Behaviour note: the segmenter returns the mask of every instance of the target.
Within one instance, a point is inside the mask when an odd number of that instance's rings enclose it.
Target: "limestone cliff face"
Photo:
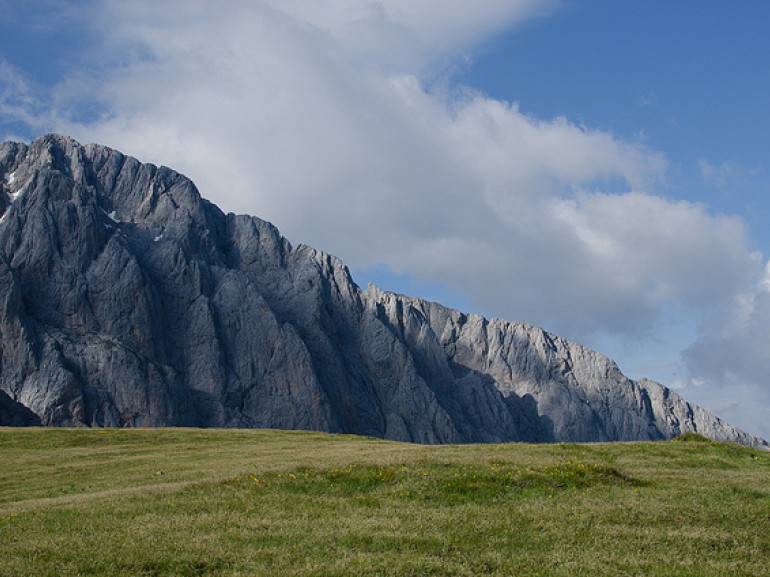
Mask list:
[[[304,245],[292,246],[271,224],[251,216],[225,214],[201,197],[191,181],[168,168],[143,163],[100,145],[83,146],[62,135],[47,135],[28,145],[7,142],[0,147],[0,400],[0,423],[91,426],[186,426],[261,427],[346,432],[421,443],[642,440],[668,438],[692,429],[716,439],[760,446],[765,442],[735,429],[654,382],[627,380],[609,358],[525,324],[486,319],[370,287],[362,292],[339,259]]]
[[[444,383],[451,395],[460,401],[456,408],[461,413],[452,420],[476,432],[475,440],[492,441],[515,437],[536,441],[623,441],[669,439],[689,431],[697,431],[713,439],[763,446],[763,441],[738,430],[699,407],[692,405],[663,385],[646,379],[632,381],[621,373],[614,361],[595,351],[555,336],[531,325],[465,314],[438,304],[384,292],[371,285],[364,294],[369,307],[377,312],[410,348],[421,372],[430,383]]]

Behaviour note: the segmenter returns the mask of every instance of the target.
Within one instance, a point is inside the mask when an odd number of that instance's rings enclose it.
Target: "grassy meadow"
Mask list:
[[[670,442],[607,444],[420,446],[358,437],[299,432],[179,429],[85,430],[0,428],[0,576],[33,575],[203,576],[494,575],[661,575],[770,575],[770,454],[731,444],[716,443],[694,436]]]

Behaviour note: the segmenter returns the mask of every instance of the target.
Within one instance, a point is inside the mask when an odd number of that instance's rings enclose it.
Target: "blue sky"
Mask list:
[[[483,89],[491,97],[518,101],[524,111],[545,119],[562,115],[577,123],[609,131],[625,139],[639,139],[651,148],[665,152],[671,165],[665,194],[709,204],[712,210],[739,214],[757,226],[753,232],[759,243],[770,241],[760,224],[768,217],[763,197],[770,180],[768,172],[770,117],[766,112],[770,73],[770,52],[765,34],[770,26],[770,8],[763,0],[733,4],[717,0],[679,0],[675,2],[619,2],[611,0],[589,0],[567,4],[564,8],[515,32],[490,39],[462,80]],[[702,182],[701,162],[729,172],[715,182]]]
[[[770,437],[770,275],[766,270],[770,241],[767,230],[770,148],[767,97],[770,86],[770,3],[758,0],[730,3],[713,0],[622,2],[607,0],[395,0],[376,2],[353,0],[234,0],[225,5],[210,0],[109,2],[108,0],[0,2],[0,138],[28,140],[49,131],[67,132],[82,142],[101,142],[147,162],[169,165],[193,178],[204,195],[227,211],[246,212],[272,221],[293,243],[304,242],[337,255],[351,267],[355,279],[489,316],[530,322],[609,354],[631,378],[651,377],[751,433]]]

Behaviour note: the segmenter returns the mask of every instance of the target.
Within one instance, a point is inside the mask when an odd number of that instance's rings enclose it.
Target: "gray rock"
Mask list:
[[[0,391],[0,426],[15,426],[19,427],[32,426],[40,426],[40,420],[38,416],[22,404],[12,400],[5,392]]]
[[[628,380],[608,357],[528,325],[464,314],[437,304],[356,285],[342,261],[305,245],[293,246],[270,224],[252,216],[225,214],[201,197],[191,181],[170,169],[143,163],[103,146],[82,146],[66,136],[48,135],[29,144],[5,143],[0,147],[3,192],[0,203],[0,424],[35,421],[45,425],[259,427],[352,433],[420,443],[596,441],[667,439],[687,431],[754,446],[767,445],[691,404],[656,382]]]

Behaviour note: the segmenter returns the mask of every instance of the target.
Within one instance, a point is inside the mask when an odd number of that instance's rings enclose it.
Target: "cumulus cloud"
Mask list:
[[[593,330],[627,333],[651,326],[665,303],[719,300],[751,276],[757,264],[748,249],[745,229],[738,219],[710,215],[705,207],[673,201],[648,193],[665,179],[666,161],[661,154],[561,118],[539,120],[521,111],[515,103],[500,102],[451,82],[449,60],[468,54],[483,38],[554,9],[556,3],[493,0],[477,3],[424,1],[375,3],[350,0],[233,2],[224,11],[217,2],[203,1],[103,3],[100,19],[106,63],[91,87],[109,114],[101,119],[67,127],[83,139],[109,143],[135,155],[173,166],[193,177],[205,195],[226,209],[256,214],[276,223],[289,238],[325,248],[356,268],[381,265],[425,281],[441,282],[465,293],[478,309],[493,315],[531,320],[575,336]]]
[[[697,340],[682,353],[687,368],[689,381],[685,385],[687,392],[707,402],[712,400],[723,403],[725,417],[770,438],[770,425],[767,418],[767,409],[770,404],[770,355],[767,347],[770,342],[770,263],[767,263],[763,274],[750,291],[740,293],[707,316],[700,327]]]
[[[710,311],[751,284],[761,269],[761,257],[751,252],[744,223],[738,218],[712,214],[706,206],[671,200],[654,192],[665,187],[666,156],[609,133],[576,124],[565,118],[541,119],[530,116],[515,103],[498,101],[452,81],[453,66],[470,63],[474,47],[495,34],[556,10],[560,3],[535,0],[438,1],[276,0],[219,2],[200,0],[156,2],[137,0],[130,3],[96,2],[96,45],[80,64],[86,70],[56,88],[58,114],[39,121],[84,140],[105,143],[145,160],[172,166],[193,178],[204,195],[227,210],[254,214],[272,221],[294,242],[305,242],[336,254],[355,269],[382,266],[425,282],[439,282],[465,295],[474,308],[491,315],[530,321],[584,342],[594,331],[621,336],[653,329],[673,306]],[[718,336],[704,334],[690,357],[706,357]],[[86,99],[99,114],[79,119],[76,105]],[[764,315],[764,293],[755,293],[751,319]],[[702,164],[704,178],[716,178],[715,168]]]

